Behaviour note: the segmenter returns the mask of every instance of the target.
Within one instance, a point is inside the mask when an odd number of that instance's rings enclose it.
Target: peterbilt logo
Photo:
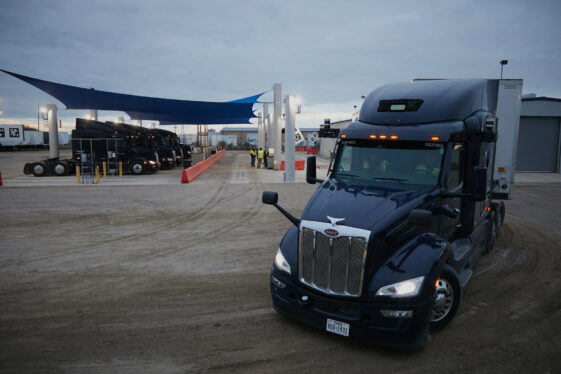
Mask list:
[[[325,228],[324,233],[329,236],[334,236],[334,237],[339,235],[338,231],[333,229],[326,229]]]

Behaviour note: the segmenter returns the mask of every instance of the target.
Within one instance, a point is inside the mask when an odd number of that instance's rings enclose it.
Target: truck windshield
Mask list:
[[[379,181],[415,185],[437,185],[441,169],[444,151],[443,143],[403,141],[376,141],[346,140],[341,143],[338,150],[332,177],[344,179]]]

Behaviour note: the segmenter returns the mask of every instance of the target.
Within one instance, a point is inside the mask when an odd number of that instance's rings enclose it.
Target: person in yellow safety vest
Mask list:
[[[257,153],[257,162],[258,160],[257,168],[261,169],[261,163],[263,159],[264,155],[264,150],[263,152],[262,148],[259,148],[258,152]]]
[[[264,168],[268,169],[268,159],[267,161],[269,154],[269,152],[267,148],[265,148],[264,151],[263,159],[264,163]]]
[[[438,163],[438,159],[433,160],[431,157],[425,157],[424,161],[421,161],[415,168],[415,172],[417,175],[429,177],[436,183],[436,179],[440,173],[440,168],[434,163]]]
[[[249,153],[250,153],[251,161],[251,167],[255,167],[255,165],[256,151],[254,146],[252,146]]]

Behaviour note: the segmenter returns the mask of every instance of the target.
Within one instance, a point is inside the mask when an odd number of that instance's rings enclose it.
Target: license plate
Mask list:
[[[344,336],[348,337],[349,335],[350,325],[347,323],[342,322],[330,319],[327,319],[326,327],[326,331],[327,331]]]

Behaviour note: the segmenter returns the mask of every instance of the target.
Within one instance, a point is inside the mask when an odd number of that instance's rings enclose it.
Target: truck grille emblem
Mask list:
[[[325,232],[324,233],[329,236],[334,236],[334,237],[339,235],[339,232],[337,230],[331,229],[327,229],[323,231]]]
[[[335,227],[337,223],[345,220],[345,218],[335,218],[328,216],[327,217],[333,227]]]

